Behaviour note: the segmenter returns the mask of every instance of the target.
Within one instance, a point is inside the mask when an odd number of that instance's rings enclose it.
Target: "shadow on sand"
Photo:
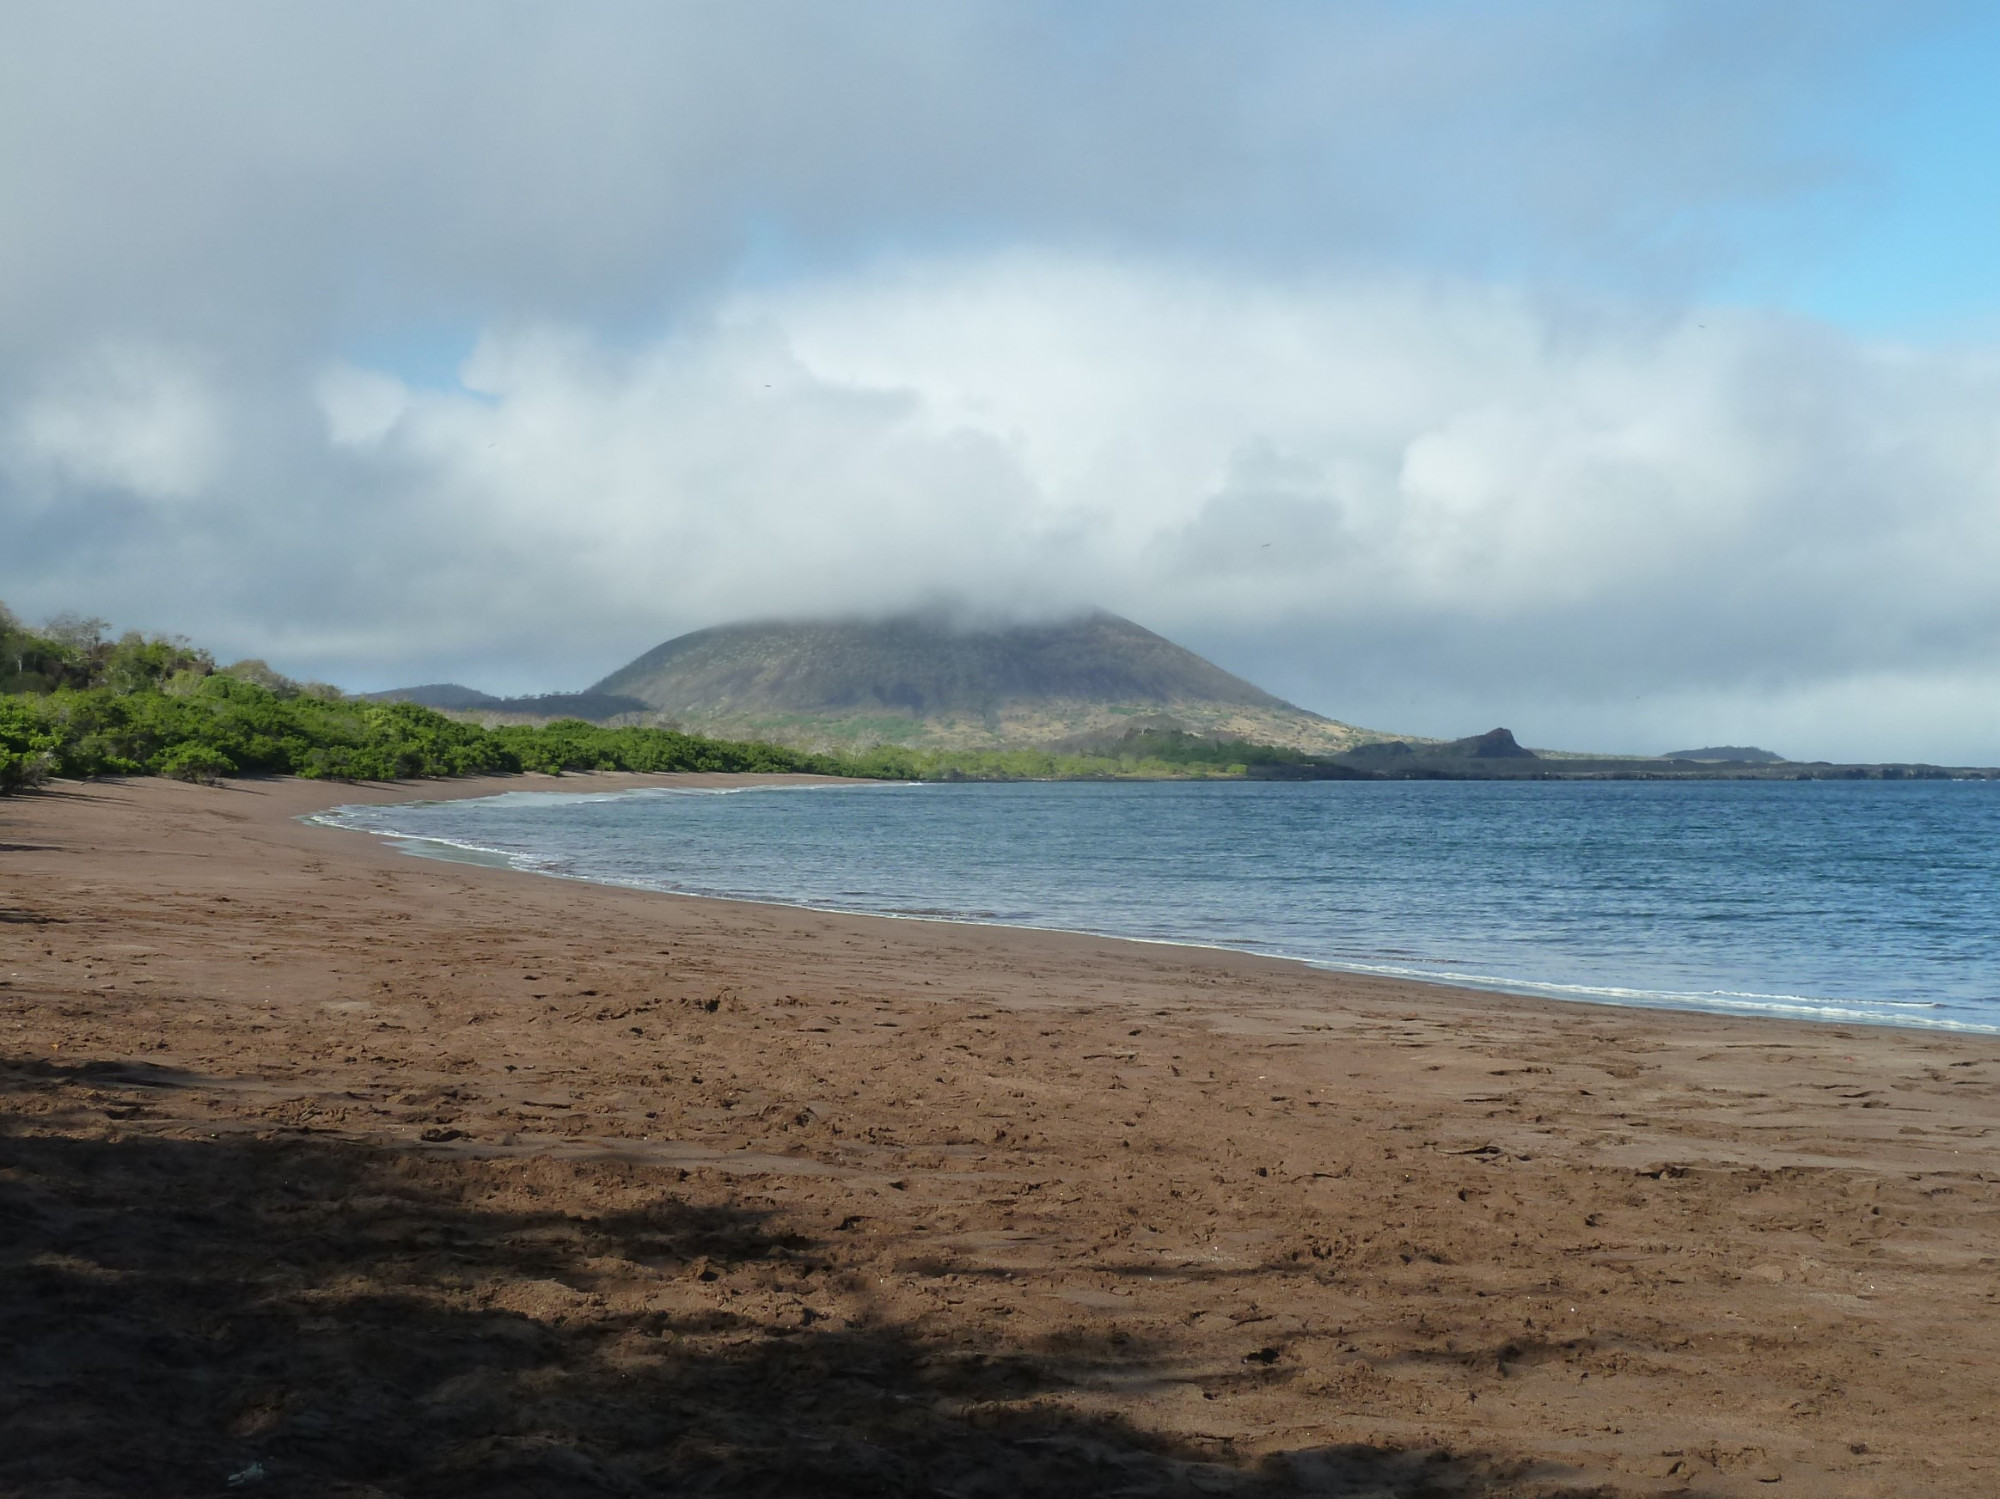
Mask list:
[[[1024,1495],[1297,1494],[1522,1496],[1572,1492],[1475,1456],[1353,1447],[1294,1452],[1245,1468],[1114,1420],[1021,1403],[1024,1396],[1104,1375],[1142,1376],[1153,1352],[1131,1343],[1011,1352],[967,1332],[951,1343],[866,1314],[804,1321],[722,1311],[615,1311],[602,1291],[635,1264],[708,1280],[755,1276],[846,1291],[845,1306],[861,1304],[840,1246],[785,1231],[755,1210],[690,1202],[669,1175],[629,1210],[595,1215],[576,1193],[550,1193],[546,1210],[493,1162],[297,1135],[85,1138],[55,1126],[66,1088],[111,1082],[110,1068],[0,1062],[0,1494],[67,1496],[242,1494],[278,1496],[919,1495],[963,1499]]]

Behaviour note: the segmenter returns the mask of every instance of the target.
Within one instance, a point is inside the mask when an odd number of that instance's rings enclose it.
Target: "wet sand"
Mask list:
[[[1331,974],[1227,953],[676,898],[423,859],[295,818],[336,802],[579,784],[528,778],[366,789],[290,781],[65,785],[0,804],[0,1493],[21,1495],[1118,1494],[2000,1494],[2000,1040],[1568,1005]]]

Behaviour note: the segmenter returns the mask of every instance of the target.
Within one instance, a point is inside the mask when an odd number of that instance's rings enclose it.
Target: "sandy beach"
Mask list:
[[[410,857],[382,841],[297,820],[336,803],[578,786],[586,777],[363,788],[294,781],[74,783],[0,800],[0,1490],[7,1495],[1163,1494],[1992,1496],[2000,1482],[2000,1039],[1568,1005],[1342,975],[1213,951],[678,898]],[[599,775],[593,788],[677,779]]]

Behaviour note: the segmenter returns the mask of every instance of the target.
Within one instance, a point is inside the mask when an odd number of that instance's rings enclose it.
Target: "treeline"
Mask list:
[[[917,751],[889,746],[843,755],[816,754],[763,743],[719,741],[661,728],[608,727],[575,720],[487,729],[414,704],[362,702],[324,684],[294,682],[254,659],[219,668],[211,655],[180,640],[129,633],[113,640],[102,621],[64,616],[32,631],[0,605],[0,792],[55,778],[159,774],[198,782],[257,772],[343,780],[384,780],[530,771],[553,773],[602,770],[800,773],[910,780],[998,780],[1243,774],[1246,745],[1218,745],[1186,735],[1132,736],[1107,753],[1055,754],[1036,751]]]
[[[67,688],[80,689],[99,687],[130,691],[155,685],[185,671],[204,675],[216,669],[212,656],[181,641],[129,633],[114,641],[107,636],[105,621],[66,614],[55,617],[37,631],[24,626],[4,604],[0,604],[0,694],[43,694]]]

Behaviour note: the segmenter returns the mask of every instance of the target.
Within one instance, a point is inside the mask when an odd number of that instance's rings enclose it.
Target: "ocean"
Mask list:
[[[336,808],[316,820],[394,838],[412,853],[496,863],[578,880],[857,913],[1057,929],[1259,952],[1332,968],[1587,1002],[2000,1033],[2000,782],[1710,782],[1209,782],[860,785],[555,793]]]

